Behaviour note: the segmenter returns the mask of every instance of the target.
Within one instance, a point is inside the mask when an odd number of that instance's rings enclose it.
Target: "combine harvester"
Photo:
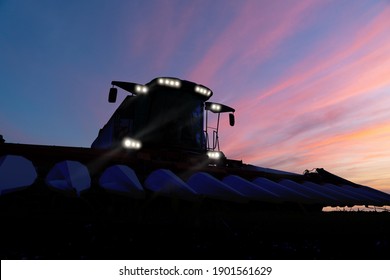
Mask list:
[[[245,164],[241,161],[227,158],[219,147],[219,126],[221,114],[227,113],[231,127],[235,124],[234,109],[226,105],[207,101],[214,93],[205,86],[176,78],[162,77],[154,79],[145,85],[127,82],[113,81],[109,94],[109,102],[116,102],[118,87],[129,94],[101,130],[90,148],[51,146],[5,143],[0,143],[0,194],[2,213],[51,213],[61,211],[97,213],[118,213],[124,209],[133,215],[152,207],[155,214],[169,208],[181,213],[188,213],[189,205],[202,207],[204,215],[216,209],[224,209],[235,213],[273,210],[288,211],[294,209],[309,211],[320,211],[326,206],[340,207],[362,205],[379,207],[390,205],[390,195],[366,186],[359,185],[320,169],[303,175]],[[209,114],[214,114],[215,126],[211,127]]]

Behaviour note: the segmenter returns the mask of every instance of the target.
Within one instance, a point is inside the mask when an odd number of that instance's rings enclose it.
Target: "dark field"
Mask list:
[[[390,212],[313,212],[298,208],[259,209],[258,205],[232,204],[214,201],[197,203],[156,198],[145,202],[130,201],[124,198],[105,197],[105,200],[96,200],[94,206],[84,202],[79,198],[66,198],[60,196],[48,203],[25,201],[16,198],[1,202],[1,215],[2,231],[0,245],[1,259],[390,259]]]

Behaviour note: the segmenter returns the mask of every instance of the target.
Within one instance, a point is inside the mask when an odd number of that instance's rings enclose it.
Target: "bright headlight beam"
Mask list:
[[[207,153],[208,157],[211,159],[219,159],[221,157],[221,153],[220,152],[210,151],[208,152]]]
[[[140,141],[134,139],[128,138],[124,138],[122,144],[124,148],[129,149],[140,149],[142,145]]]
[[[141,93],[146,94],[148,91],[148,87],[143,85],[136,85],[135,90],[137,93]]]
[[[210,96],[211,95],[211,91],[201,86],[197,85],[195,88],[195,92],[199,93],[206,96]]]
[[[212,104],[211,106],[211,110],[219,112],[221,109],[221,105],[217,104]]]
[[[177,88],[179,88],[181,85],[180,81],[176,79],[164,78],[159,78],[158,80],[158,84],[167,86]]]

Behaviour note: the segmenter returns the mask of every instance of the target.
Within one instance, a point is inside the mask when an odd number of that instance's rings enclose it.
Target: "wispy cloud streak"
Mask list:
[[[337,31],[317,43],[317,47],[302,60],[298,61],[272,84],[262,91],[256,91],[246,94],[249,98],[239,100],[233,105],[241,112],[238,118],[241,133],[234,136],[234,141],[226,141],[226,150],[232,155],[257,164],[300,172],[311,167],[327,167],[340,174],[362,182],[369,176],[375,178],[380,177],[379,168],[372,168],[377,165],[389,164],[390,136],[390,101],[386,94],[390,89],[390,35],[390,8],[386,7],[366,24],[358,21],[346,27],[354,36],[335,45],[334,41],[339,39],[343,30]],[[375,182],[390,184],[388,179],[379,180]],[[232,139],[234,133],[226,132],[227,138]]]
[[[192,70],[188,76],[192,79],[198,79],[207,83],[214,83],[215,80],[222,77],[221,73],[228,77],[232,75],[237,71],[235,64],[240,64],[241,68],[250,65],[252,67],[271,57],[275,49],[282,42],[292,35],[296,30],[300,28],[302,17],[317,7],[313,5],[313,1],[302,1],[296,2],[288,1],[281,5],[275,2],[245,1],[238,7],[239,11],[236,17],[232,19],[231,24],[225,28],[211,45],[197,66]],[[229,69],[233,74],[229,74]],[[230,65],[232,62],[234,66]]]

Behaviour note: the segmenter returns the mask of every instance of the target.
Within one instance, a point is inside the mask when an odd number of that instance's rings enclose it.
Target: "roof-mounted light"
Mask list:
[[[204,87],[198,85],[196,86],[195,87],[195,92],[199,93],[208,97],[211,95],[211,91],[208,89]]]
[[[181,85],[180,80],[176,79],[166,78],[159,78],[158,80],[158,84],[161,85],[177,88],[179,88]]]
[[[143,85],[136,85],[135,88],[136,93],[146,94],[148,91],[148,87]]]
[[[226,105],[218,103],[210,102],[205,102],[205,110],[209,110],[214,113],[225,113],[227,112],[234,113],[235,111],[236,110]]]
[[[219,104],[211,104],[211,110],[215,112],[220,112],[221,110],[221,105]]]
[[[122,144],[124,148],[129,149],[140,149],[142,146],[141,142],[137,140],[130,138],[124,138]]]

